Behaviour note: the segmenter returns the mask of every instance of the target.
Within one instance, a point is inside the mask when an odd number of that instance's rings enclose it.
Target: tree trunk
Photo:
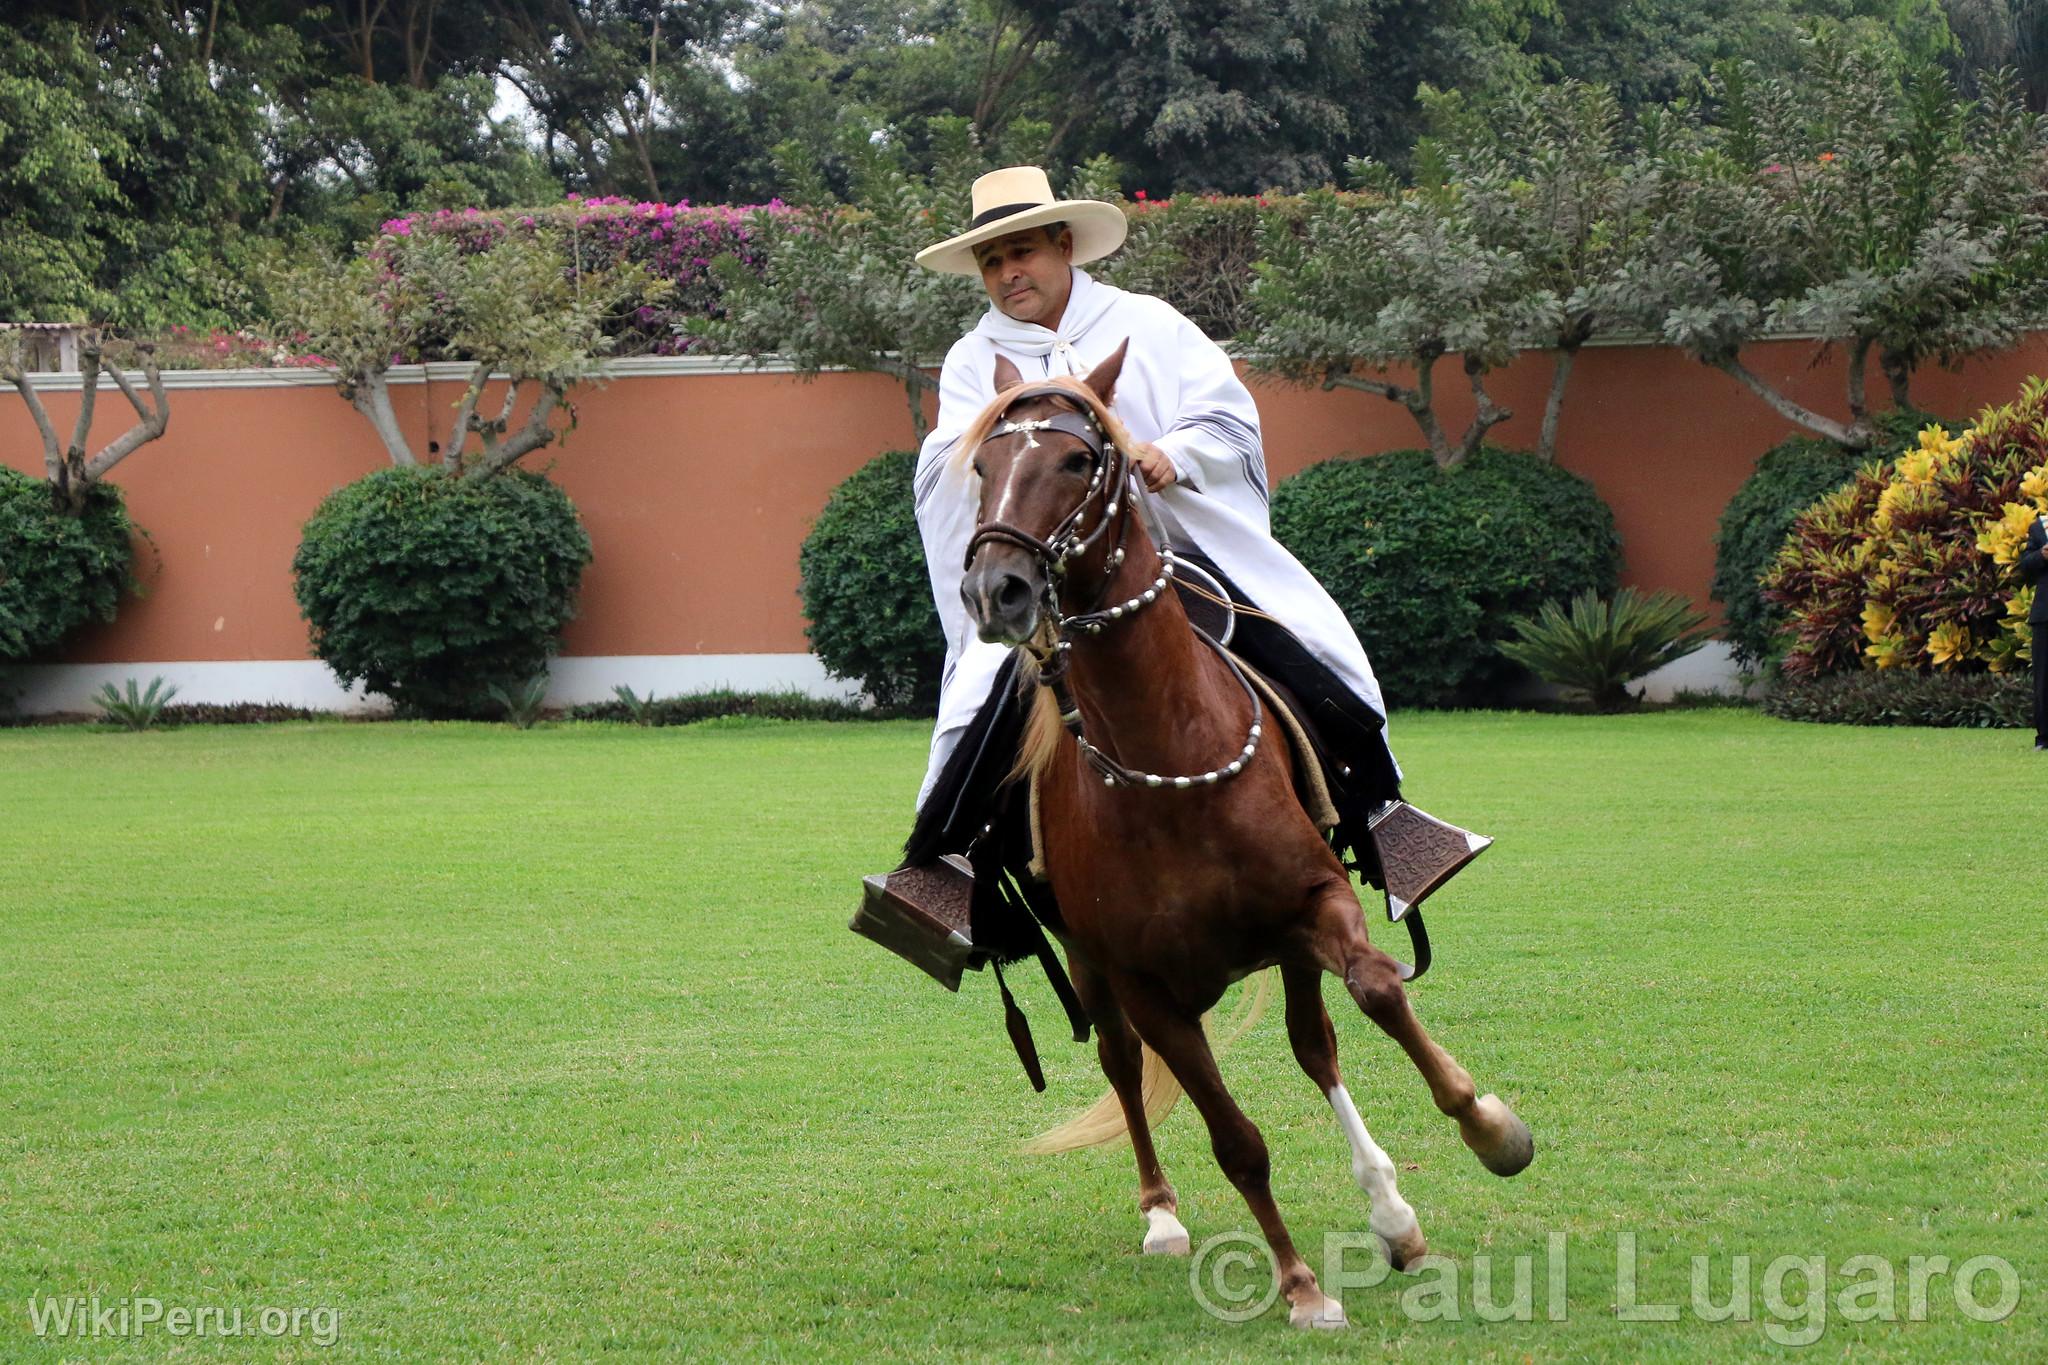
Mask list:
[[[126,457],[142,446],[164,435],[168,424],[168,402],[154,354],[154,346],[144,344],[140,349],[144,358],[145,376],[151,395],[151,406],[146,406],[130,380],[118,366],[108,364],[104,367],[138,414],[138,423],[93,456],[89,463],[82,463],[81,475],[73,480],[70,493],[75,511],[83,511],[84,498],[91,485],[101,479]]]
[[[1462,464],[1476,452],[1488,431],[1494,426],[1512,417],[1512,409],[1498,407],[1483,386],[1483,369],[1474,357],[1467,355],[1462,362],[1475,398],[1475,416],[1459,446],[1452,465]]]
[[[343,387],[344,395],[370,422],[384,444],[394,464],[401,467],[413,467],[419,463],[401,431],[392,406],[384,373],[379,370]]]
[[[489,379],[490,366],[487,360],[476,364],[459,402],[447,445],[442,454],[442,463],[452,469],[460,469],[462,451],[472,430],[476,406]]]
[[[0,381],[13,385],[22,397],[36,426],[44,446],[46,475],[54,489],[63,477],[63,448],[53,424],[27,372],[8,363],[0,363]]]
[[[1873,339],[1867,337],[1855,337],[1848,341],[1847,393],[1852,422],[1868,425],[1867,381],[1867,361]]]
[[[1742,364],[1736,356],[1716,359],[1702,357],[1702,363],[1720,369],[1736,378],[1784,418],[1805,429],[1851,449],[1867,449],[1875,442],[1875,433],[1866,418],[1844,424],[1807,409],[1778,393]]]
[[[916,448],[921,449],[931,427],[923,414],[922,398],[925,391],[937,387],[936,381],[908,361],[884,356],[876,366],[877,370],[895,377],[903,384],[916,442]]]
[[[1913,370],[1907,359],[1897,352],[1887,348],[1880,352],[1880,366],[1889,384],[1893,406],[1903,409],[1910,409],[1914,406],[1909,393]]]
[[[922,400],[925,384],[913,379],[906,379],[904,384],[914,432],[914,449],[920,451],[929,433],[929,423],[925,417]]]
[[[1377,394],[1406,408],[1422,429],[1427,447],[1439,468],[1453,467],[1459,460],[1432,409],[1433,364],[1442,352],[1425,350],[1415,358],[1419,384],[1412,388],[1384,380],[1371,379],[1348,372],[1330,371],[1325,378],[1323,388],[1344,387]]]
[[[1555,363],[1540,430],[1537,454],[1541,462],[1554,464],[1556,459],[1556,441],[1564,393],[1580,344],[1575,342],[1560,348]]]
[[[526,421],[515,433],[505,436],[520,387],[516,381],[510,385],[499,419],[482,432],[484,448],[475,464],[466,471],[465,478],[482,479],[496,475],[530,452],[552,443],[558,435],[548,424],[552,413],[563,401],[565,389],[556,383],[543,383]]]

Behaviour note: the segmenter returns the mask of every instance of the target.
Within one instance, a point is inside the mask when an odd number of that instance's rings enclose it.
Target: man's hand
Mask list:
[[[1169,456],[1155,444],[1148,442],[1137,442],[1131,448],[1131,455],[1140,472],[1149,491],[1157,492],[1177,481],[1177,471]]]

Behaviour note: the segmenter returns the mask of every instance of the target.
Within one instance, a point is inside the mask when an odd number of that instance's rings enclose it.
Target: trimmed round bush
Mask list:
[[[119,489],[100,481],[91,487],[81,515],[74,516],[57,509],[49,482],[0,466],[0,664],[23,663],[46,657],[88,621],[112,622],[122,593],[131,586],[132,529]]]
[[[1272,500],[1273,532],[1331,592],[1364,642],[1390,706],[1445,706],[1486,702],[1528,675],[1498,652],[1498,643],[1515,638],[1511,620],[1586,591],[1611,597],[1620,578],[1620,545],[1611,511],[1586,480],[1531,455],[1485,446],[1462,466],[1440,471],[1426,451],[1410,450],[1316,464],[1280,485]]]
[[[1861,465],[1875,458],[1886,458],[1913,444],[1918,431],[1931,423],[1956,431],[1963,426],[1912,409],[1891,409],[1872,417],[1883,436],[1875,451],[1857,452],[1820,437],[1794,436],[1766,451],[1723,511],[1715,538],[1716,560],[1710,595],[1724,607],[1723,638],[1729,642],[1739,665],[1753,669],[1774,659],[1782,650],[1783,613],[1763,597],[1759,582],[1783,547],[1796,517],[1816,500],[1846,483]]]
[[[377,471],[330,494],[307,523],[293,564],[297,600],[312,629],[314,651],[345,685],[360,681],[406,715],[449,718],[497,715],[491,687],[511,688],[542,671],[572,613],[581,572],[593,553],[569,497],[540,475],[518,469],[483,479],[467,479],[434,467],[396,467]]]
[[[836,487],[800,550],[800,588],[811,646],[834,676],[860,681],[876,705],[914,709],[928,714],[936,710],[945,649],[915,517],[913,483],[917,453],[892,450],[876,457]]]

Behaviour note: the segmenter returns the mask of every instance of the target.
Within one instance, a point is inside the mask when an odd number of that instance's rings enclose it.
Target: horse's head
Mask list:
[[[999,354],[993,375],[997,398],[976,428],[987,433],[971,453],[981,490],[976,532],[969,545],[961,593],[982,640],[1018,645],[1039,631],[1042,605],[1071,567],[1103,564],[1120,536],[1119,502],[1127,516],[1129,460],[1083,398],[1058,382],[1024,385],[1013,363]],[[1126,352],[1127,342],[1080,382],[1107,406]]]

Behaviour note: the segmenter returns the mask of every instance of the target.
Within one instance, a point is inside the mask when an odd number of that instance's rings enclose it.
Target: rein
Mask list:
[[[1021,422],[1004,419],[984,439],[1025,434],[1028,449],[1038,448],[1037,432],[1050,430],[1076,437],[1090,450],[1095,462],[1089,486],[1077,504],[1043,539],[1002,521],[982,523],[968,543],[962,569],[969,568],[983,544],[1000,541],[1023,548],[1044,570],[1041,616],[1051,627],[1051,644],[1043,649],[1026,645],[1039,665],[1039,684],[1053,693],[1062,724],[1106,785],[1184,790],[1217,784],[1241,773],[1255,755],[1263,733],[1263,706],[1259,692],[1224,646],[1190,621],[1190,629],[1220,657],[1249,699],[1253,711],[1246,742],[1227,763],[1199,774],[1165,775],[1129,768],[1089,741],[1065,675],[1074,638],[1099,635],[1106,626],[1130,618],[1165,594],[1175,578],[1177,563],[1169,546],[1160,543],[1161,572],[1148,587],[1125,601],[1103,608],[1100,604],[1125,558],[1124,543],[1137,490],[1131,486],[1132,461],[1086,409]],[[1103,580],[1092,597],[1097,606],[1071,616],[1062,611],[1062,598],[1068,563],[1088,553],[1115,525]],[[1052,396],[1073,401],[1072,391],[1061,386],[1045,383],[1014,394],[1004,411],[1027,399]],[[1091,531],[1080,530],[1092,506],[1102,507]]]

